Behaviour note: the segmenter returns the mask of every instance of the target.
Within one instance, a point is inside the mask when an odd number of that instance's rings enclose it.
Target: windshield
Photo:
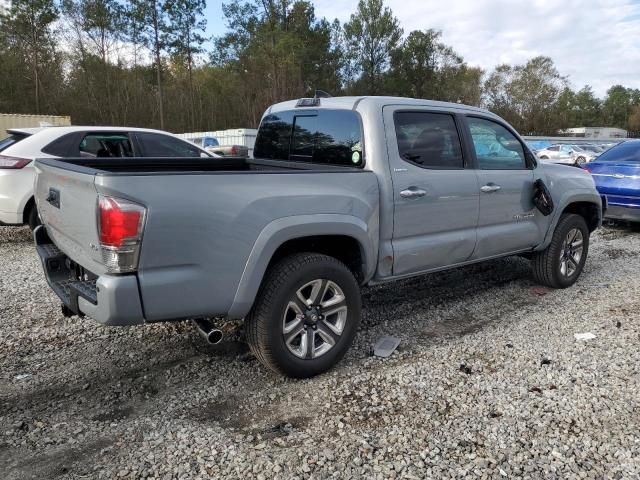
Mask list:
[[[22,134],[12,134],[7,137],[1,140],[0,141],[0,152],[4,150],[10,146],[15,144],[24,139],[28,137],[28,135]]]
[[[611,148],[602,154],[597,158],[597,162],[627,162],[640,163],[640,141],[630,141],[621,143]]]

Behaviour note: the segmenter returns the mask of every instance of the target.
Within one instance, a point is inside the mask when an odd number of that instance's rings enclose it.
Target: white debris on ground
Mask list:
[[[105,328],[88,319],[62,317],[57,299],[46,285],[27,229],[2,228],[0,234],[0,470],[3,479],[40,478],[184,478],[368,478],[640,478],[640,230],[627,227],[605,228],[594,236],[585,273],[574,288],[539,293],[532,281],[526,259],[512,258],[364,290],[363,320],[356,343],[343,362],[327,374],[305,381],[286,380],[265,370],[241,343],[227,341],[215,348],[208,347],[187,322],[127,328]],[[384,334],[401,338],[401,349],[385,360],[370,356],[371,345]],[[594,333],[592,341],[576,341],[574,333]]]

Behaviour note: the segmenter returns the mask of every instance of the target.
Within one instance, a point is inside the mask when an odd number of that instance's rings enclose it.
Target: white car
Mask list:
[[[0,141],[0,225],[18,225],[27,224],[33,228],[38,225],[39,221],[33,196],[34,171],[33,160],[37,158],[110,157],[216,157],[196,145],[163,131],[138,128],[69,126],[65,127],[20,128],[7,130],[8,136]]]
[[[538,157],[543,161],[549,161],[552,163],[560,163],[574,165],[579,165],[593,161],[598,155],[598,153],[588,150],[578,145],[560,144],[562,145],[553,145],[541,150],[537,152]]]

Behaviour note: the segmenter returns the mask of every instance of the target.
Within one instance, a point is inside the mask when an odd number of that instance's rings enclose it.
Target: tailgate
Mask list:
[[[96,274],[101,274],[105,272],[99,248],[99,243],[96,208],[98,197],[94,184],[94,174],[88,171],[65,169],[61,161],[58,167],[55,161],[47,160],[46,162],[36,161],[35,196],[40,217],[50,237],[61,251],[77,263]]]

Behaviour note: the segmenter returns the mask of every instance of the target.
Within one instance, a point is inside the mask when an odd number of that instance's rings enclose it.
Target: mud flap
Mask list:
[[[554,205],[552,197],[547,187],[542,179],[537,179],[534,183],[534,192],[533,201],[536,207],[544,216],[548,216],[552,213],[554,209]]]

